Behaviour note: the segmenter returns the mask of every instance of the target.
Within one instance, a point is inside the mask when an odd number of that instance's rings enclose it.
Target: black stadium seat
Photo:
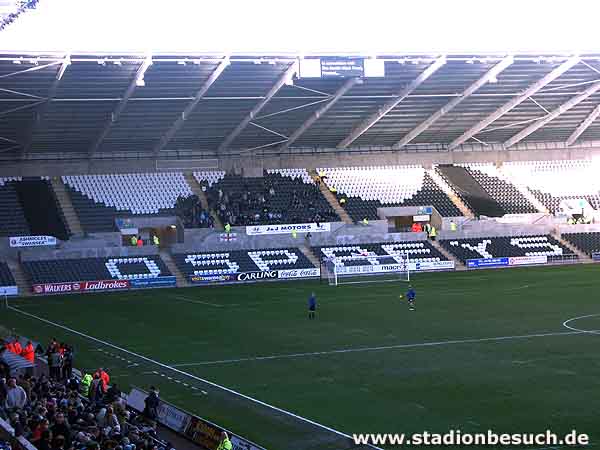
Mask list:
[[[546,255],[549,260],[560,258],[566,256],[576,259],[576,255],[569,249],[560,244],[556,239],[548,235],[536,235],[534,236],[524,236],[490,237],[461,239],[441,240],[440,243],[443,247],[464,263],[469,259],[477,259],[503,257],[541,256]]]
[[[581,250],[585,253],[590,256],[594,253],[600,253],[600,232],[582,232],[580,233],[562,233],[562,237]]]
[[[3,262],[0,262],[0,287],[3,286],[15,286],[16,284],[15,280],[7,264]]]
[[[22,265],[34,284],[103,280],[139,278],[143,276],[150,278],[157,276],[168,276],[172,275],[162,260],[157,256],[144,256],[142,257],[118,257],[68,259],[25,261]],[[110,270],[111,261],[118,266],[118,272]]]

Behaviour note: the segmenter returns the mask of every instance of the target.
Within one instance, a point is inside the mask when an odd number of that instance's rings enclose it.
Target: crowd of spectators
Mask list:
[[[79,380],[72,374],[72,347],[52,341],[45,352],[48,357],[51,375],[34,377],[26,373],[15,378],[8,373],[0,373],[0,418],[8,421],[15,431],[15,437],[22,436],[28,440],[39,450],[172,450],[172,446],[156,439],[156,423],[142,414],[136,414],[127,409],[116,382],[109,386],[110,378],[106,370],[101,368]]]
[[[328,205],[324,211],[323,204],[319,204],[319,195],[312,185],[307,185],[297,182],[297,189],[290,189],[289,181],[279,181],[274,177],[265,177],[258,186],[254,183],[243,182],[237,189],[223,190],[219,185],[209,192],[209,207],[214,209],[223,223],[228,223],[233,226],[242,226],[268,224],[318,222],[335,220],[335,214]]]
[[[197,195],[192,195],[187,197],[179,196],[176,202],[175,209],[175,213],[182,221],[186,228],[214,228],[214,221],[209,212],[203,208]]]

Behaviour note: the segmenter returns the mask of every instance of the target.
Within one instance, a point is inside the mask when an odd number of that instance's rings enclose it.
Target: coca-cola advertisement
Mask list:
[[[112,290],[123,289],[127,289],[131,286],[129,280],[98,280],[94,281],[69,282],[57,283],[53,283],[35,284],[31,287],[34,294],[51,294],[68,293],[94,291]]]

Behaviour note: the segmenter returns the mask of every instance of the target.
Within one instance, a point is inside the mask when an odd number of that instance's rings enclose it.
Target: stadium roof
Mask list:
[[[383,55],[375,57],[384,65],[385,77],[306,78],[297,76],[305,62],[292,55],[136,55],[0,54],[0,149],[4,158],[61,158],[216,155],[255,151],[288,152],[309,149],[346,149],[380,147],[390,149],[452,149],[472,143],[514,145],[530,142],[572,142],[600,139],[600,122],[594,121],[600,110],[600,56],[530,55]]]

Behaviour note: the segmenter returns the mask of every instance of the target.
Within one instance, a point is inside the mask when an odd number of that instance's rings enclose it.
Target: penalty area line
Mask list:
[[[123,348],[111,343],[86,334],[71,328],[27,312],[11,306],[6,307],[18,313],[50,325],[64,330],[95,342],[112,348],[163,368],[173,371],[177,373],[208,385],[267,408],[311,425],[349,440],[353,440],[351,436],[327,426],[262,401],[226,387],[202,378],[139,354]],[[384,450],[371,444],[366,444],[371,448],[378,450]]]
[[[227,364],[243,362],[309,357],[351,353],[404,349],[450,345],[502,341],[543,337],[573,335],[585,334],[585,331],[569,331],[540,333],[524,335],[505,336],[482,338],[472,338],[431,342],[407,344],[401,344],[373,347],[364,347],[341,349],[326,351],[285,354],[228,359],[190,363],[172,364],[171,367],[188,367],[210,365]]]

